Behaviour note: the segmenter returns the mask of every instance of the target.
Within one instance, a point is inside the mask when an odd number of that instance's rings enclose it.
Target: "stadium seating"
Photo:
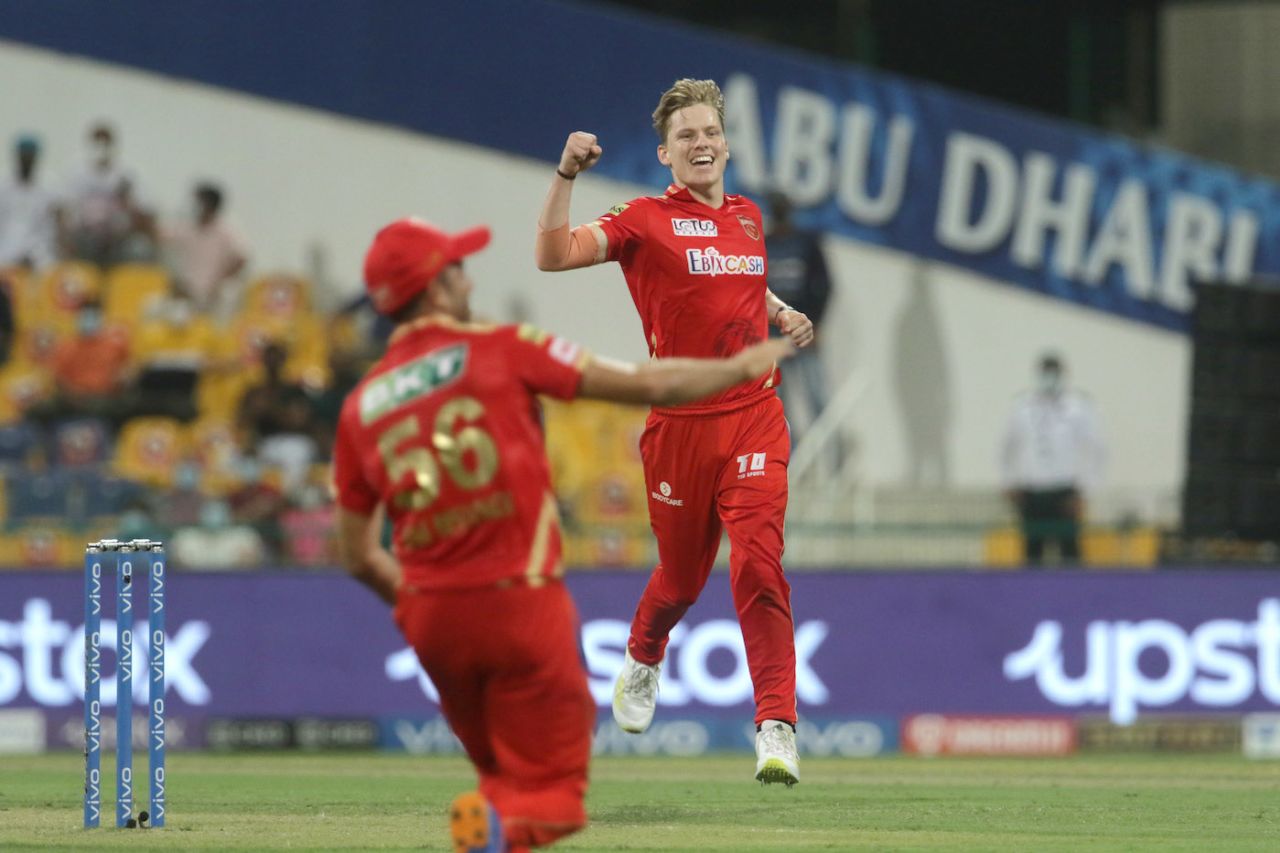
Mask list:
[[[171,418],[155,417],[132,418],[124,424],[119,435],[112,467],[116,475],[153,487],[163,488],[172,486],[174,471],[187,450],[187,436],[181,423]]]
[[[0,427],[0,468],[9,469],[20,469],[28,466],[30,454],[36,449],[40,439],[39,430],[31,423],[19,422],[9,425]]]
[[[68,501],[71,483],[71,475],[60,468],[35,471],[10,471],[5,478],[6,527],[11,530],[36,523],[43,523],[55,527],[61,526],[68,513]]]
[[[81,468],[100,465],[107,460],[110,448],[110,438],[107,424],[99,419],[88,418],[61,422],[54,429],[54,464],[66,468]]]
[[[56,264],[41,276],[35,296],[35,316],[41,324],[53,327],[61,333],[69,332],[74,328],[75,316],[81,305],[88,300],[101,298],[102,292],[102,274],[96,266],[79,262],[69,261]]]
[[[168,274],[162,267],[142,264],[123,264],[113,268],[106,274],[104,312],[108,323],[134,328],[148,318],[155,307],[169,293],[170,283]]]

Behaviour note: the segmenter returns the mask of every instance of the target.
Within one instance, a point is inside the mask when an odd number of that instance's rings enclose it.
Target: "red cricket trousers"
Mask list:
[[[789,587],[782,570],[784,520],[788,493],[789,434],[780,400],[772,396],[740,409],[713,414],[650,413],[640,444],[648,492],[651,526],[657,541],[660,561],[650,578],[633,619],[628,647],[633,659],[652,666],[663,659],[669,633],[699,596],[714,563],[724,529],[730,540],[730,582],[753,683],[757,723],[767,719],[796,722],[794,630]]]
[[[395,612],[395,619],[440,693],[442,712],[479,773],[479,791],[501,815],[507,842],[514,849],[545,845],[582,828],[586,822],[584,802],[596,709],[579,654],[577,612],[563,582],[552,581],[536,588],[522,584],[444,591],[402,590]]]

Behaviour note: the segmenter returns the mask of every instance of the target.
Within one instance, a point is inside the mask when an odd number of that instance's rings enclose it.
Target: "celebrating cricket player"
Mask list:
[[[486,247],[491,235],[485,226],[450,234],[419,220],[400,219],[378,232],[365,259],[364,276],[373,305],[397,324],[385,354],[344,401],[333,452],[341,553],[345,568],[393,607],[396,622],[439,691],[442,711],[478,771],[479,790],[458,796],[450,815],[455,851],[516,851],[549,844],[585,825],[584,802],[595,709],[578,651],[576,611],[562,582],[561,538],[535,395],[671,406],[703,398],[766,374],[792,347],[779,341],[737,350],[728,359],[661,359],[638,367],[592,357],[570,341],[524,326],[487,326],[470,322],[471,281],[462,267],[463,258]],[[382,510],[393,523],[393,553],[380,544]]]
[[[640,442],[652,525],[660,558],[639,601],[614,697],[614,717],[623,730],[642,733],[650,724],[656,704],[659,673],[669,634],[704,587],[725,529],[731,543],[730,580],[754,687],[757,755],[756,778],[765,783],[800,781],[796,746],[795,649],[789,587],[781,566],[790,440],[776,388],[777,370],[772,367],[710,398],[694,404],[654,406]],[[641,320],[651,356],[729,356],[766,339],[770,322],[799,347],[811,343],[814,331],[808,318],[778,300],[766,287],[766,256],[760,210],[749,198],[724,193],[724,174],[730,153],[724,130],[724,99],[715,81],[681,79],[663,94],[653,115],[658,160],[671,170],[672,181],[663,196],[638,198],[616,206],[591,224],[569,228],[572,181],[601,158],[602,148],[594,134],[575,131],[568,138],[539,219],[535,258],[541,270],[569,270],[613,260],[619,263]]]

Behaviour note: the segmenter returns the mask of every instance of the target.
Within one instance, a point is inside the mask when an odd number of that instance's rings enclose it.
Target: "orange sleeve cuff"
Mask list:
[[[552,270],[562,270],[575,269],[593,265],[602,259],[596,236],[588,225],[581,225],[571,229],[565,224],[556,229],[546,230],[540,228],[537,237],[536,254],[538,263],[541,268]]]

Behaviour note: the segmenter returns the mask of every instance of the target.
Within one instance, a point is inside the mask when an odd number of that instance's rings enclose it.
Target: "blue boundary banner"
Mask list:
[[[831,726],[842,721],[932,715],[1094,715],[1125,725],[1154,712],[1198,715],[1280,711],[1280,588],[1273,573],[1223,570],[1134,573],[797,572],[790,577],[795,615],[798,712],[830,746],[859,734]],[[438,694],[397,631],[386,607],[360,585],[340,574],[263,572],[231,575],[183,573],[168,578],[166,710],[178,718],[252,719],[429,717],[438,714]],[[83,689],[83,626],[78,573],[16,572],[0,574],[0,707],[37,707],[69,716],[78,711]],[[753,716],[753,688],[726,576],[716,572],[695,607],[672,633],[660,683],[657,720],[721,721],[736,737]],[[568,580],[581,616],[580,641],[590,689],[602,714],[607,714],[636,602],[646,582],[645,573],[605,572],[576,573]],[[103,620],[102,713],[115,718],[115,620]],[[134,649],[138,663],[150,659],[147,641]],[[145,697],[146,681],[136,682],[137,697]],[[145,620],[134,627],[145,638]]]
[[[726,88],[731,151],[730,187],[756,195],[777,186],[797,198],[805,224],[968,269],[990,278],[1160,327],[1185,331],[1193,280],[1243,281],[1256,273],[1280,276],[1280,185],[1230,169],[920,83],[625,13],[544,0],[460,0],[358,4],[339,0],[275,0],[269,3],[139,0],[124,4],[74,0],[21,0],[0,6],[0,37],[552,161],[572,129],[596,131],[605,147],[600,173],[660,189],[669,177],[656,160],[648,115],[662,90],[677,76],[714,77]]]

